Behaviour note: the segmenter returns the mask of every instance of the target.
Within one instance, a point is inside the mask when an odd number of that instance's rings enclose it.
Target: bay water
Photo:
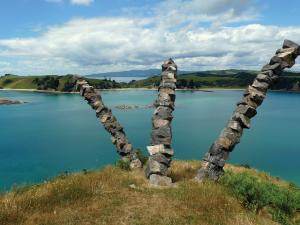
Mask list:
[[[17,99],[28,103],[18,105],[0,106],[0,190],[5,191],[15,186],[40,182],[67,172],[97,169],[116,162],[119,158],[114,147],[111,143],[110,136],[104,129],[96,117],[95,113],[78,94],[55,94],[13,91],[0,91],[0,98]],[[232,153],[229,162],[236,164],[247,164],[258,169],[300,185],[300,94],[279,92],[270,92],[262,106],[258,110],[258,114],[252,121],[252,126],[250,130],[245,130],[241,142]],[[192,91],[177,91],[176,108],[174,113],[173,128],[173,146],[175,150],[174,159],[201,159],[225,125],[235,107],[236,102],[242,97],[242,91],[228,90],[216,90],[212,92]],[[128,90],[124,91],[101,91],[105,104],[112,108],[114,113],[120,122],[135,148],[141,148],[146,154],[146,148],[150,140],[152,109],[119,110],[113,107],[124,104],[133,105],[147,105],[152,103],[157,95],[157,91],[147,90]]]

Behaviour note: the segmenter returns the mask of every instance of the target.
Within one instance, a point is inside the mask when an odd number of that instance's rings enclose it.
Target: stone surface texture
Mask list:
[[[221,133],[218,139],[213,143],[208,152],[203,159],[204,161],[202,168],[199,170],[195,179],[199,181],[208,178],[214,180],[218,180],[224,173],[223,169],[225,162],[228,158],[229,154],[240,141],[244,128],[249,129],[250,127],[251,118],[255,116],[257,108],[262,104],[268,90],[280,75],[283,69],[290,68],[295,64],[295,60],[300,53],[300,49],[299,45],[289,40],[285,40],[281,49],[277,50],[275,56],[273,56],[268,64],[264,66],[251,85],[246,90],[241,101],[237,103],[237,107],[224,130]]]
[[[88,104],[96,111],[96,115],[104,127],[106,131],[110,133],[112,142],[116,147],[119,154],[123,160],[130,160],[130,168],[138,168],[142,167],[141,161],[138,159],[137,154],[134,150],[133,147],[128,140],[126,136],[125,132],[123,128],[119,123],[116,118],[112,113],[111,109],[107,108],[103,102],[101,97],[92,86],[89,85],[88,82],[81,78],[77,78],[76,86],[75,87],[76,91],[80,91],[80,95],[84,97]]]
[[[150,179],[150,183],[156,185],[166,185],[172,183],[171,178],[167,177],[167,171],[170,166],[171,162],[171,157],[173,156],[174,152],[171,146],[172,137],[172,133],[171,124],[173,118],[172,114],[175,108],[175,94],[176,84],[177,66],[172,59],[168,59],[163,63],[162,67],[161,82],[158,90],[159,92],[158,97],[153,105],[156,107],[152,117],[152,123],[151,144],[147,148],[150,155],[146,167],[145,173],[147,178]]]

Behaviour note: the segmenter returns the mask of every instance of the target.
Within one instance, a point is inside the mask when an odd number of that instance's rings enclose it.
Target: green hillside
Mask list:
[[[255,79],[257,72],[255,71],[231,70],[223,70],[219,71],[212,71],[198,72],[180,75],[177,78],[177,88],[189,88],[194,89],[205,88],[243,88],[250,84]],[[275,90],[288,90],[292,89],[295,84],[300,81],[300,73],[284,72],[277,82],[272,88]],[[134,81],[129,84],[130,87],[158,87],[160,80],[160,76],[154,76],[143,80]]]
[[[31,89],[40,90],[59,91],[63,91],[68,92],[72,91],[74,86],[73,75],[69,75],[61,76],[54,75],[32,76],[24,76],[10,75],[0,76],[0,88],[13,89]],[[115,81],[105,80],[91,79],[87,79],[91,84],[100,89],[120,88],[122,86]]]
[[[182,89],[221,88],[243,88],[252,83],[257,73],[256,71],[240,70],[221,70],[217,71],[211,71],[195,72],[186,74],[178,75],[177,80],[177,88]],[[0,77],[0,88],[21,89],[31,89],[55,91],[64,91],[68,92],[73,90],[74,83],[72,79],[72,75],[59,76],[55,75],[35,76],[26,76],[6,75]],[[129,84],[116,82],[113,80],[102,79],[104,80],[86,78],[90,84],[99,89],[126,88],[149,88],[158,87],[160,80],[160,76],[153,76],[146,79],[135,81],[131,81]],[[290,90],[295,89],[295,85],[300,83],[300,73],[284,72],[272,88],[275,90]],[[300,91],[300,88],[296,89],[296,91]]]

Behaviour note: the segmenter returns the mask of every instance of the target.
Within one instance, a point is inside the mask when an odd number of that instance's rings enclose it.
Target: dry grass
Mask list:
[[[200,165],[197,161],[182,162],[174,161],[170,174],[177,182],[177,187],[171,188],[154,188],[149,186],[144,178],[142,171],[127,172],[114,167],[108,167],[100,171],[91,172],[86,174],[76,174],[59,178],[43,184],[18,190],[0,196],[0,225],[19,225],[92,225],[96,224],[103,225],[107,224],[112,225],[181,225],[193,224],[198,225],[225,225],[229,224],[240,225],[254,225],[258,224],[267,225],[276,224],[266,215],[257,215],[244,209],[238,201],[228,193],[224,187],[218,184],[208,182],[200,184],[191,181]],[[136,188],[129,188],[130,184],[135,184]]]

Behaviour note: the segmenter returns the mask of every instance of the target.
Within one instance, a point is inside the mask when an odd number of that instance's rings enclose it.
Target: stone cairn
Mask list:
[[[172,182],[171,178],[167,177],[167,171],[171,163],[171,157],[173,156],[174,152],[171,146],[172,134],[171,126],[171,122],[173,118],[172,113],[175,108],[175,98],[176,80],[177,66],[172,59],[167,59],[162,66],[162,77],[160,85],[158,90],[159,94],[157,100],[153,103],[156,108],[153,114],[152,122],[151,145],[147,147],[148,151],[150,155],[146,168],[145,173],[147,178],[150,179],[150,183],[156,185],[170,185]]]
[[[237,107],[224,130],[221,133],[219,137],[212,145],[204,158],[204,163],[201,169],[199,170],[195,179],[201,181],[206,178],[217,180],[225,173],[223,169],[225,162],[228,158],[230,153],[240,141],[244,128],[249,129],[250,127],[250,119],[256,115],[257,113],[256,109],[261,105],[266,95],[267,91],[277,79],[278,77],[285,68],[290,68],[295,64],[295,60],[300,53],[300,46],[290,40],[285,40],[282,48],[277,50],[275,56],[272,57],[269,63],[263,67],[252,84],[247,88],[241,101],[237,103]]]
[[[137,153],[133,150],[133,146],[129,142],[124,131],[123,127],[120,125],[115,116],[113,116],[111,109],[107,108],[104,104],[100,95],[97,94],[95,89],[91,86],[83,79],[78,78],[76,84],[76,91],[80,91],[80,95],[84,97],[84,98],[92,108],[96,111],[96,115],[100,120],[106,131],[110,132],[111,136],[112,143],[117,147],[117,151],[124,161],[130,161],[130,166],[133,170],[133,168],[141,168],[142,166],[141,162],[138,158]]]

